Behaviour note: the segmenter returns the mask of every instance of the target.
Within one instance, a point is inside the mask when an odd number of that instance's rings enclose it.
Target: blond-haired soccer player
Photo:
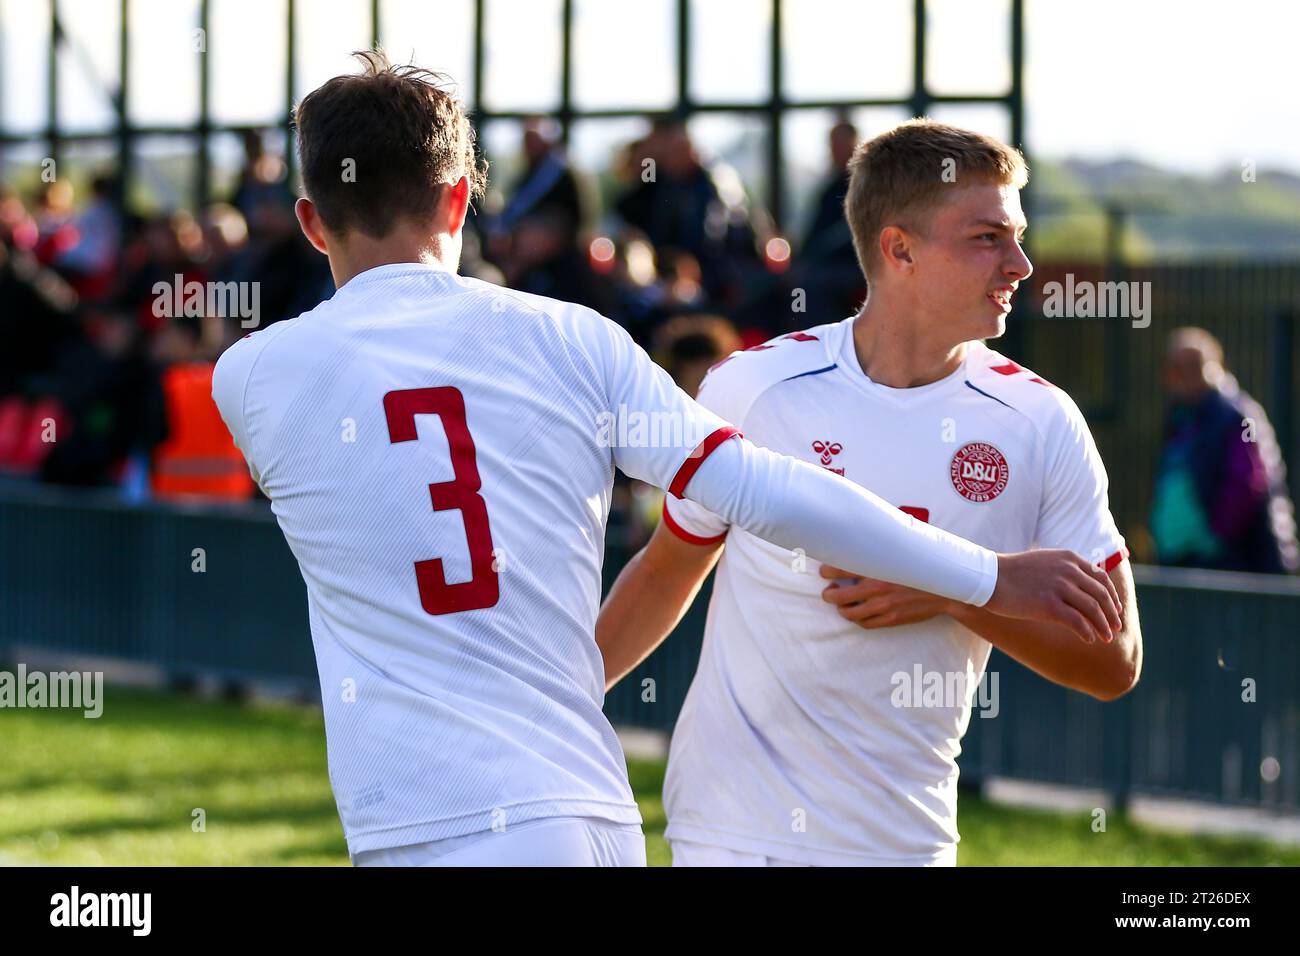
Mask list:
[[[1021,154],[983,135],[917,119],[857,147],[845,209],[870,292],[860,314],[731,355],[707,376],[698,399],[756,443],[861,483],[919,520],[1004,552],[1046,547],[1071,549],[1109,573],[1124,606],[1122,631],[1111,641],[1085,642],[1058,624],[1017,621],[971,605],[815,563],[752,534],[696,501],[668,498],[659,530],[619,577],[601,613],[596,631],[610,685],[647,655],[676,624],[721,553],[699,667],[673,736],[665,788],[669,838],[677,865],[852,864],[890,865],[953,864],[956,858],[956,756],[992,645],[1051,680],[1108,701],[1126,692],[1139,679],[1141,642],[1127,552],[1108,509],[1106,475],[1083,417],[1066,393],[981,342],[1002,335],[1014,292],[1032,270],[1020,244],[1026,225],[1018,194],[1028,175]],[[817,542],[805,537],[800,546],[811,555]]]
[[[1069,552],[1001,556],[942,531],[906,520],[851,482],[736,438],[738,430],[682,393],[619,326],[586,308],[500,288],[456,275],[468,202],[483,184],[469,120],[435,75],[368,53],[362,75],[335,77],[307,96],[295,110],[305,195],[296,206],[305,237],[328,258],[338,292],[309,312],[252,334],[225,352],[214,371],[213,396],[301,567],[321,682],[331,781],[351,855],[357,864],[644,864],[644,842],[619,743],[601,710],[604,679],[594,633],[614,465],[785,546],[816,540],[810,553],[856,570],[1108,636],[1119,623],[1117,598],[1105,578]],[[645,420],[676,423],[665,435],[646,435]]]

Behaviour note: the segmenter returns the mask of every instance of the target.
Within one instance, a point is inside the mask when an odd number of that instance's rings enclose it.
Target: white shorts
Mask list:
[[[542,867],[646,866],[645,841],[639,825],[614,823],[594,818],[550,817],[523,822],[499,831],[487,830],[454,838],[421,844],[359,852],[352,857],[354,866]]]
[[[796,867],[813,865],[705,844],[685,841],[670,841],[673,866],[694,867]],[[945,849],[932,860],[857,862],[849,860],[837,866],[956,866],[956,845]]]
[[[769,857],[758,854],[733,850],[715,846],[683,841],[672,841],[670,845],[672,853],[672,866],[677,867],[792,867],[806,866],[806,864]]]

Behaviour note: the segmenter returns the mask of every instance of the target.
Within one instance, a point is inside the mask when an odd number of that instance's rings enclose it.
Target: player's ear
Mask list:
[[[466,219],[469,204],[470,188],[468,178],[463,176],[456,182],[447,186],[443,195],[441,215],[443,219],[442,226],[448,234],[454,236],[458,234],[463,227]]]
[[[295,214],[302,231],[312,246],[322,253],[329,255],[324,232],[324,227],[317,210],[312,201],[306,198],[298,198],[295,204]]]
[[[913,264],[912,253],[912,240],[905,230],[895,224],[884,228],[879,235],[879,250],[882,261],[887,268],[898,271],[908,271]]]

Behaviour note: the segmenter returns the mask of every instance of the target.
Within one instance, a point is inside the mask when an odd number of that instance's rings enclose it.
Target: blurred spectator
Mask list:
[[[844,210],[849,178],[847,165],[859,140],[858,130],[843,116],[832,128],[829,135],[830,168],[827,179],[819,192],[811,221],[800,250],[800,256],[791,275],[791,284],[808,290],[808,324],[813,325],[840,319],[856,312],[865,297],[866,285],[853,245]]]
[[[0,184],[0,246],[5,246],[28,252],[34,249],[39,237],[38,227],[33,217],[24,206],[21,199],[11,187]]]
[[[584,305],[608,315],[614,311],[615,303],[613,290],[607,278],[593,270],[588,253],[579,247],[571,233],[571,221],[554,207],[545,207],[529,214],[517,222],[499,261],[506,284],[510,287],[528,293],[547,296]]]
[[[556,123],[541,117],[532,117],[524,122],[522,145],[525,162],[524,173],[514,185],[505,207],[490,225],[489,232],[495,242],[514,231],[525,217],[542,217],[559,230],[569,245],[575,245],[584,219],[584,210],[579,183],[558,142]]]
[[[686,252],[698,263],[705,292],[717,301],[734,305],[742,295],[745,270],[759,267],[756,235],[744,189],[733,169],[720,162],[705,166],[691,141],[685,123],[677,118],[661,118],[655,122],[649,135],[630,146],[622,171],[625,178],[634,180],[616,201],[616,209],[623,220],[646,236],[662,260],[671,249]]]
[[[67,435],[68,420],[61,404],[42,388],[68,349],[80,339],[80,330],[73,314],[77,295],[54,271],[40,265],[31,251],[19,244],[35,245],[34,222],[24,216],[11,195],[0,194],[0,304],[0,341],[5,344],[0,350],[0,475],[27,477],[38,473],[59,435]]]
[[[295,197],[288,185],[285,164],[280,157],[266,151],[260,130],[249,130],[244,133],[245,163],[230,204],[244,219],[248,241],[224,263],[218,259],[205,264],[204,277],[219,281],[256,282],[259,305],[259,328],[305,312],[333,294],[334,289],[327,260],[312,248],[300,231],[293,210]],[[231,214],[223,208],[218,215],[237,234],[241,231],[231,221]],[[201,256],[191,253],[188,260],[195,263]]]
[[[247,223],[241,213],[230,204],[216,203],[208,207],[203,216],[201,225],[205,258],[219,265],[240,254],[246,247],[249,239]]]
[[[166,498],[201,496],[216,498],[247,499],[254,488],[246,463],[233,441],[211,397],[214,363],[211,356],[220,348],[220,322],[210,323],[205,337],[204,321],[196,318],[173,319],[154,342],[154,357],[163,368],[162,383],[168,430],[166,438],[153,452],[150,483],[155,496]]]
[[[287,169],[282,159],[266,150],[262,130],[248,129],[242,133],[245,161],[238,177],[236,187],[230,202],[247,220],[251,220],[254,209],[269,204],[292,205],[295,198],[287,182]]]
[[[146,351],[146,337],[131,315],[115,311],[89,312],[83,320],[85,334],[61,355],[60,361],[46,383],[35,382],[38,392],[55,398],[70,417],[70,427],[60,433],[42,468],[42,480],[59,484],[86,486],[120,485],[130,458],[144,459],[165,435],[166,425],[158,373]]]
[[[257,283],[259,306],[259,328],[308,311],[333,294],[334,286],[327,259],[313,248],[300,231],[291,205],[267,196],[252,207],[247,220],[250,240],[243,253],[230,262],[227,270],[219,270],[222,280]]]
[[[72,221],[74,192],[68,180],[58,179],[43,185],[35,203],[33,214],[38,234],[34,249],[38,261],[43,265],[51,265],[61,255],[73,247],[77,241],[77,233]]]
[[[1151,528],[1161,564],[1270,573],[1294,572],[1300,564],[1293,508],[1285,487],[1285,469],[1275,435],[1262,407],[1238,387],[1235,379],[1224,370],[1222,346],[1211,334],[1199,328],[1183,328],[1171,333],[1163,378],[1170,400],[1154,494]]]
[[[122,226],[115,200],[115,176],[100,174],[91,181],[91,201],[74,220],[75,244],[58,254],[54,261],[55,266],[72,281],[82,299],[99,300],[107,296],[113,286],[120,249]]]
[[[657,332],[654,353],[655,360],[671,375],[678,386],[689,395],[695,396],[706,374],[712,367],[743,346],[741,338],[732,324],[721,316],[700,314],[675,316],[665,323]]]
[[[51,373],[65,349],[81,337],[74,315],[77,298],[72,288],[53,271],[40,265],[30,249],[35,243],[34,222],[20,215],[13,203],[0,196],[0,303],[5,304],[0,313],[0,392],[0,396],[32,395],[31,378]]]
[[[129,219],[125,228],[126,241],[121,254],[117,290],[113,299],[116,307],[135,316],[140,327],[149,332],[157,331],[163,323],[154,313],[155,286],[159,281],[172,285],[179,275],[181,284],[192,281],[205,282],[210,276],[195,260],[195,254],[201,247],[201,232],[195,236],[192,218],[185,214],[144,219]]]
[[[802,249],[821,256],[828,250],[847,244],[852,255],[852,243],[844,213],[844,201],[848,191],[849,174],[847,166],[858,141],[857,129],[847,119],[841,118],[830,130],[828,141],[830,157],[830,165],[827,179],[819,191],[811,222]]]
[[[610,317],[621,323],[639,344],[650,348],[656,331],[671,315],[709,308],[710,302],[703,287],[700,266],[693,256],[681,250],[668,249],[659,257],[644,236],[629,230],[618,243],[601,236],[592,242],[591,259],[598,271],[609,275],[616,298]]]

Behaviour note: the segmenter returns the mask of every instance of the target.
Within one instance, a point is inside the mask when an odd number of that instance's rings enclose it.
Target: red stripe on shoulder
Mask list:
[[[749,347],[743,351],[754,351],[765,350],[773,348],[781,341],[790,340],[800,342],[819,341],[818,336],[803,332],[796,332],[782,336],[773,343],[766,343]]]
[[[724,426],[714,431],[701,442],[681,466],[672,480],[668,490],[674,497],[682,498],[687,485],[698,469],[712,452],[725,441],[742,433],[735,426]]]
[[[1027,370],[1012,360],[1008,359],[1005,364],[1001,365],[990,366],[990,369],[995,372],[1007,376],[1017,374]],[[1047,387],[1054,387],[1051,383],[1040,377],[1036,376],[1028,380]]]
[[[663,522],[676,537],[690,544],[697,545],[711,545],[722,541],[727,537],[728,531],[719,535],[709,537],[696,535],[685,530],[672,516],[668,508],[668,500],[665,496],[662,511]]]
[[[1129,557],[1130,553],[1128,548],[1125,546],[1107,558],[1103,563],[1102,568],[1107,572],[1112,570]]]

